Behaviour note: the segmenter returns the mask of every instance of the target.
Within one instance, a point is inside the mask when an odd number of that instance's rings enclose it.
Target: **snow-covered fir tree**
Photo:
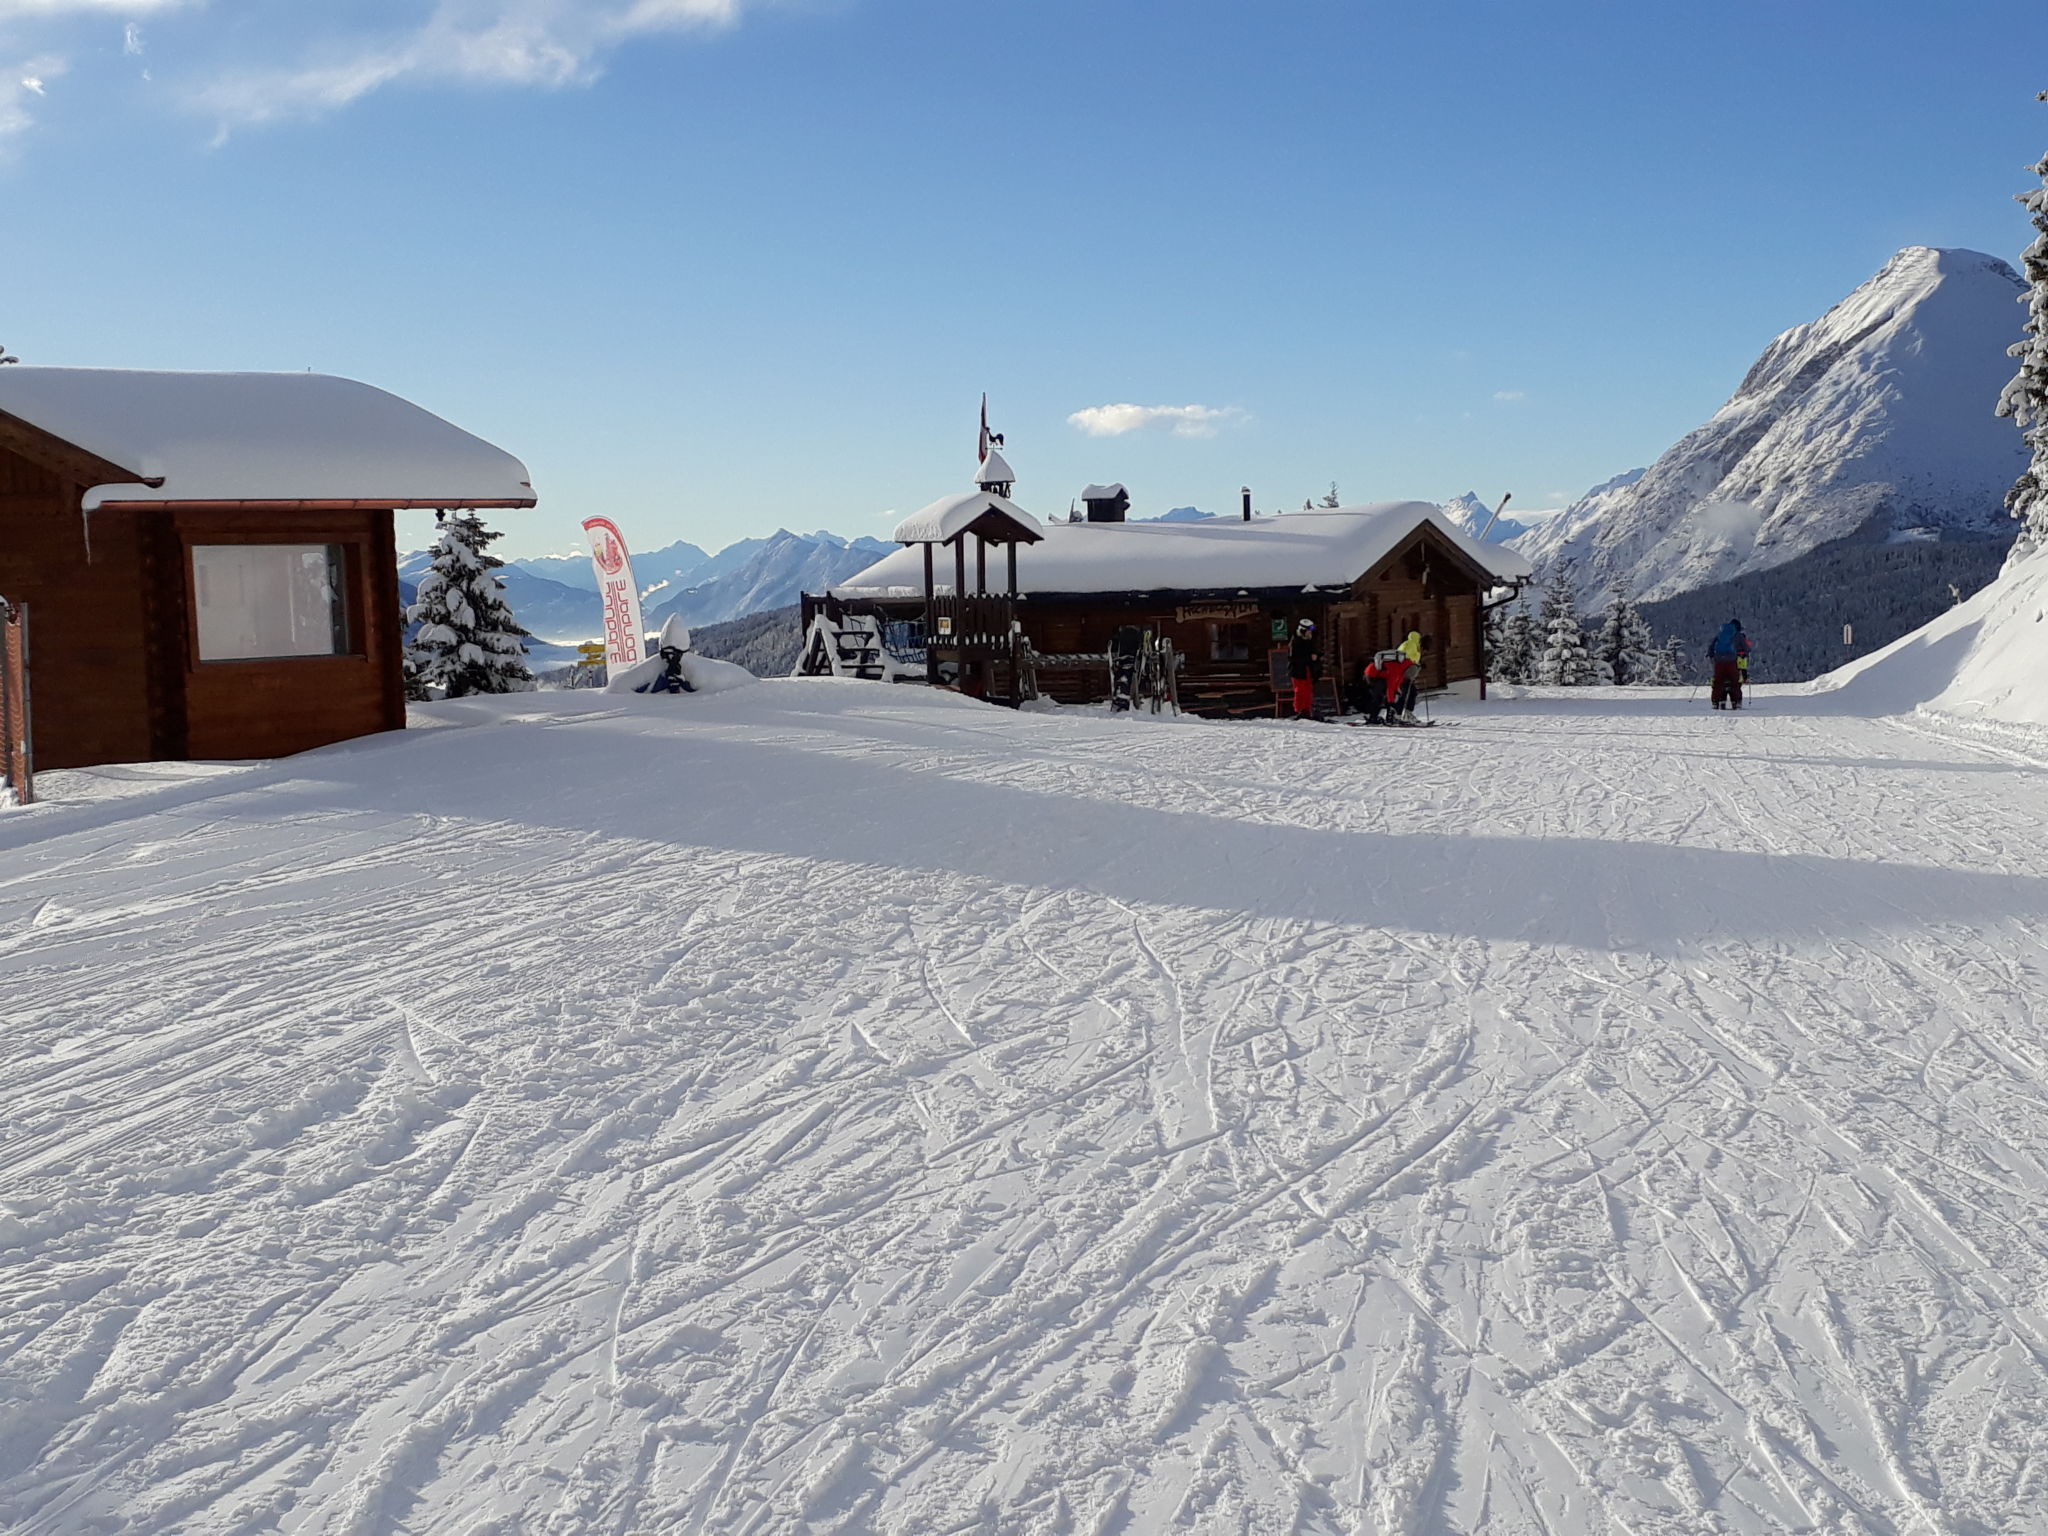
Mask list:
[[[1539,649],[1534,664],[1534,681],[1545,686],[1582,686],[1595,681],[1595,667],[1586,642],[1567,561],[1558,568],[1545,586],[1541,611],[1537,623]]]
[[[1668,638],[1664,646],[1655,652],[1646,682],[1653,686],[1678,686],[1682,682],[1684,658],[1680,640],[1675,636]]]
[[[2015,419],[2032,454],[2029,465],[2007,494],[2006,506],[2022,525],[2011,556],[2015,560],[2048,543],[2048,157],[2031,169],[2044,183],[2017,198],[2029,210],[2037,235],[2022,257],[2023,271],[2029,287],[2025,299],[2029,309],[2023,339],[2011,347],[2008,354],[2019,360],[2019,370],[2006,387],[1997,406],[1998,414]],[[2048,100],[2048,91],[2037,99]]]
[[[407,619],[418,626],[407,659],[418,685],[447,697],[522,691],[533,685],[521,640],[529,634],[517,624],[504,598],[502,582],[493,572],[504,563],[486,551],[500,535],[486,528],[473,510],[442,518],[429,570],[421,576]]]
[[[1618,685],[1630,685],[1645,681],[1652,666],[1652,634],[1641,611],[1622,584],[1617,583],[1609,589],[1608,604],[1596,624],[1591,648],[1597,681]]]
[[[1522,684],[1529,681],[1533,660],[1535,633],[1534,620],[1520,602],[1493,609],[1486,618],[1487,680],[1497,683]]]

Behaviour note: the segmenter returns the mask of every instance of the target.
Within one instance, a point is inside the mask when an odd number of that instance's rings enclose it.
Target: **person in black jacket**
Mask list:
[[[1288,674],[1292,684],[1293,713],[1298,718],[1312,718],[1314,711],[1314,688],[1320,669],[1317,647],[1316,626],[1312,620],[1304,618],[1297,625],[1289,655]]]

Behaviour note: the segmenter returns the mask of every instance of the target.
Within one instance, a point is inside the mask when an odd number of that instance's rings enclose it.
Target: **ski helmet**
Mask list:
[[[1316,627],[1314,621],[1303,617],[1297,625],[1297,632],[1304,634],[1314,634]]]

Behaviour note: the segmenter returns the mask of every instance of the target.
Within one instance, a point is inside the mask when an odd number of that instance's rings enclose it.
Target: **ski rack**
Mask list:
[[[1133,661],[1128,693],[1119,694],[1115,651],[1052,653],[1038,652],[1025,635],[1019,634],[1018,664],[1022,698],[1033,699],[1042,696],[1037,679],[1040,671],[1103,670],[1109,674],[1109,700],[1118,709],[1133,709],[1146,705],[1154,715],[1165,709],[1176,715],[1181,713],[1178,682],[1181,658],[1170,641],[1154,639],[1148,630]]]
[[[23,806],[33,802],[33,764],[29,693],[27,607],[0,597],[0,794]]]

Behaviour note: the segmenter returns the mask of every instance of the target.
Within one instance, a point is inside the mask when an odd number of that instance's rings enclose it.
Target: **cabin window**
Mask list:
[[[346,606],[342,590],[343,561],[341,546],[317,544],[228,544],[191,547],[198,654],[200,661],[326,656],[344,653],[347,646]]]
[[[1208,624],[1210,644],[1210,659],[1216,661],[1246,661],[1250,659],[1250,629],[1247,624],[1213,623]]]

